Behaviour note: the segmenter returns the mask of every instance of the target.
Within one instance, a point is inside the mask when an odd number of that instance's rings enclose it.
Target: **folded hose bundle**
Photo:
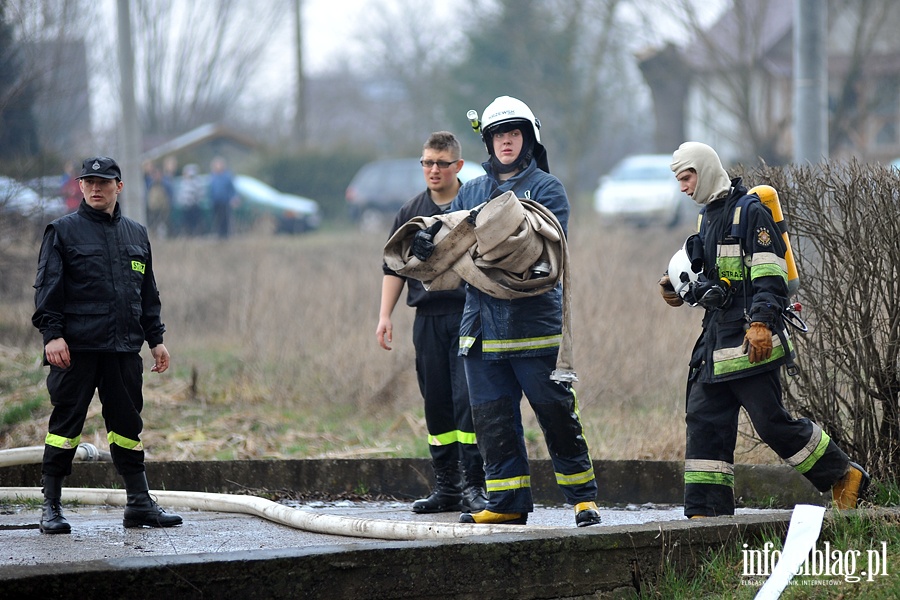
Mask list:
[[[491,296],[500,299],[513,299],[535,296],[548,292],[561,283],[563,292],[562,339],[552,379],[563,383],[577,382],[572,359],[572,341],[570,321],[570,296],[568,251],[564,229],[551,211],[535,201],[517,198],[512,191],[508,191],[471,210],[464,210],[428,217],[415,217],[399,228],[384,246],[384,263],[397,274],[422,281],[428,291],[456,289],[462,281]],[[435,234],[433,254],[426,260],[421,260],[412,253],[415,234],[438,223],[442,224]],[[536,278],[532,272],[537,264],[549,265],[545,274]]]

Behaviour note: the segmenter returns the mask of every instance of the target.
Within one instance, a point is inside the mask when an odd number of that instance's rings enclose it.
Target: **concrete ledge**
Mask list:
[[[660,523],[627,527],[567,528],[559,530],[467,538],[462,540],[378,543],[358,547],[324,546],[301,549],[148,557],[20,567],[0,567],[0,588],[11,597],[69,597],[72,590],[89,590],[92,597],[142,598],[175,597],[239,598],[371,599],[440,597],[477,600],[485,598],[634,598],[641,587],[656,579],[662,566],[695,567],[707,549],[756,543],[763,536],[784,535],[791,513],[783,513]]]
[[[148,461],[147,470],[151,488],[160,489],[228,493],[245,492],[249,490],[293,491],[299,493],[383,495],[403,499],[413,499],[428,495],[434,482],[429,459],[389,459],[341,460],[329,459],[159,462]],[[683,500],[683,463],[672,461],[594,461],[594,467],[600,487],[598,501],[605,505],[654,503],[663,504],[681,504]],[[789,507],[799,503],[823,505],[827,499],[790,467],[782,465],[739,465],[735,467],[736,495],[744,505]],[[122,484],[111,463],[74,463],[72,476],[65,480],[65,486],[121,488]],[[550,460],[533,460],[531,464],[533,493],[536,502],[549,505],[562,504],[564,499],[556,484]],[[0,487],[40,486],[40,464],[0,468]]]

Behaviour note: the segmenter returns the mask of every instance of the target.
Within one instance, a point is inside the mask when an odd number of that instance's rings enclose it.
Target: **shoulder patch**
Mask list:
[[[772,238],[770,233],[766,227],[759,227],[756,232],[756,240],[757,244],[764,247],[769,247],[772,243]]]

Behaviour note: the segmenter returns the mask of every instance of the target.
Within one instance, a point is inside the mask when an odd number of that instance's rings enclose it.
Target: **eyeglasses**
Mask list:
[[[446,169],[450,167],[450,166],[459,162],[458,160],[450,161],[444,161],[424,160],[424,159],[419,161],[422,166],[427,169],[431,169],[436,165],[441,169]]]

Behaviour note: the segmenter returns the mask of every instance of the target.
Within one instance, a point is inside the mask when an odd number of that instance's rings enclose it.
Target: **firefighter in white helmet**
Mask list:
[[[540,423],[560,487],[568,502],[574,506],[577,526],[597,525],[601,519],[596,505],[597,485],[572,386],[551,380],[562,337],[562,293],[560,284],[544,294],[509,300],[496,299],[469,284],[460,330],[460,352],[463,356],[477,441],[484,460],[488,501],[484,510],[460,515],[460,523],[524,524],[534,508],[530,484],[530,473],[521,418],[521,400],[524,393]],[[523,101],[504,95],[494,100],[485,110],[479,127],[490,159],[482,164],[487,174],[463,184],[450,210],[470,210],[503,192],[512,190],[517,197],[533,200],[548,208],[566,230],[570,207],[563,184],[549,172],[546,152],[541,143],[540,123]],[[532,277],[548,276],[535,265]]]
[[[701,143],[685,142],[674,153],[671,167],[683,191],[702,207],[699,233],[689,237],[683,250],[688,255],[670,263],[686,265],[664,275],[659,282],[662,297],[673,307],[687,302],[705,308],[702,332],[691,355],[686,407],[685,514],[688,518],[734,515],[734,457],[740,407],[745,409],[760,438],[823,493],[831,489],[835,508],[855,508],[870,476],[847,456],[820,426],[806,418],[794,419],[783,406],[780,368],[790,362],[794,346],[786,331],[783,315],[788,303],[787,249],[769,210],[744,187],[740,178],[730,179],[713,148]],[[678,292],[673,285],[694,279]]]

